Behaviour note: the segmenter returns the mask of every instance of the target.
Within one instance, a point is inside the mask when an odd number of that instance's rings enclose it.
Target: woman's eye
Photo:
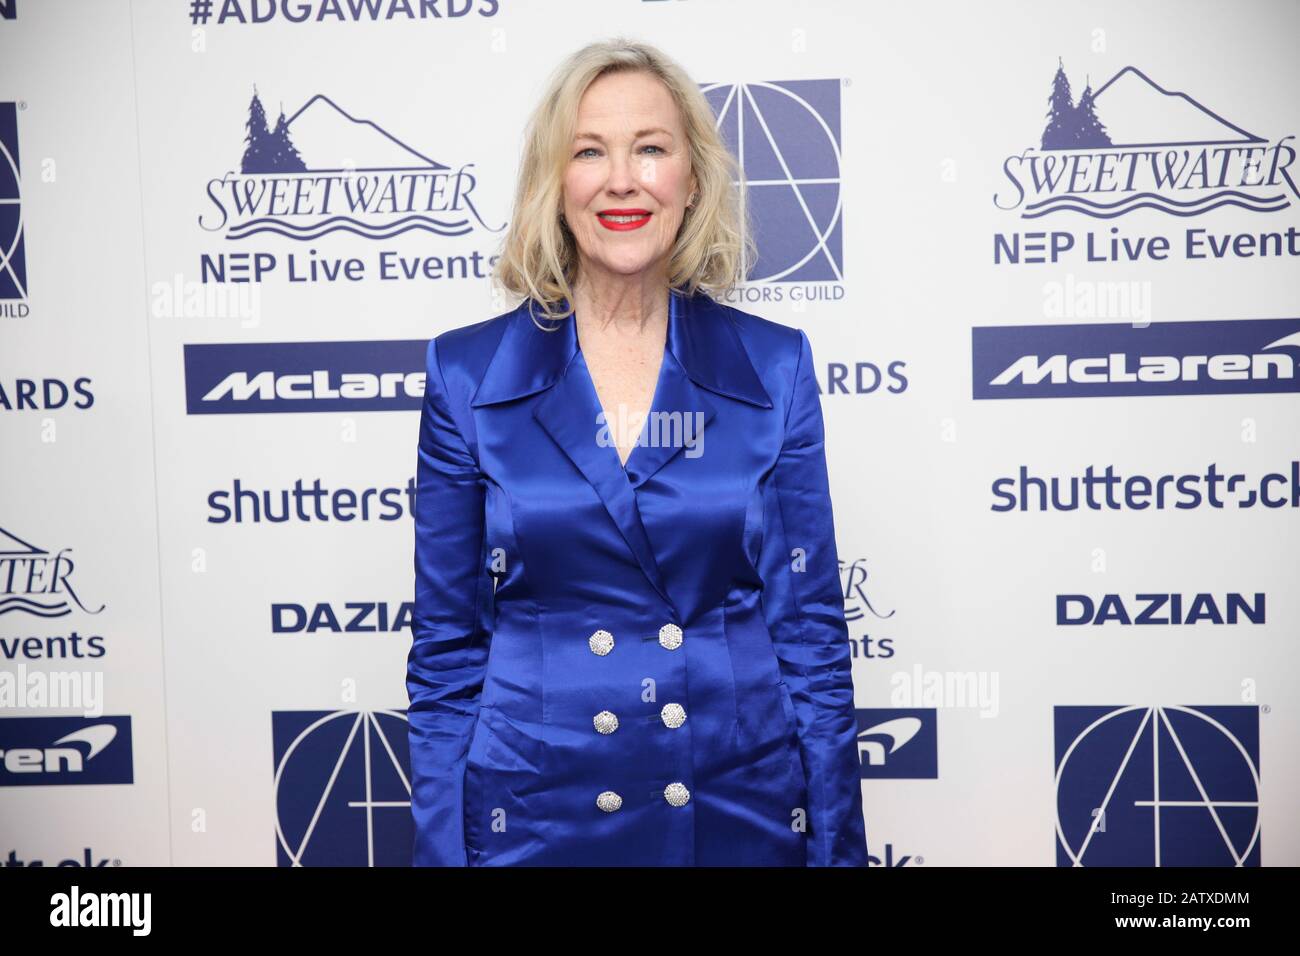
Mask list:
[[[588,147],[578,151],[575,155],[575,158],[586,158],[590,155],[594,155],[599,153],[599,149],[595,147]],[[640,148],[642,151],[653,150],[658,154],[662,154],[667,153],[662,147],[652,144],[648,144]]]

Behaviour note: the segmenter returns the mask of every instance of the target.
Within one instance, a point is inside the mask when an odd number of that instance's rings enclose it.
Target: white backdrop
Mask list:
[[[8,862],[141,864],[410,864],[404,681],[413,548],[409,503],[422,380],[375,374],[419,372],[429,336],[503,312],[485,277],[509,217],[523,124],[550,69],[585,41],[622,34],[659,45],[706,88],[749,179],[762,255],[735,306],[807,330],[818,363],[861,728],[867,843],[880,865],[1300,864],[1297,565],[1300,560],[1300,323],[1297,62],[1300,9],[1293,2],[903,4],[469,0],[434,4],[310,0],[0,0],[0,839]],[[1065,483],[1111,466],[1118,507],[1046,507],[1016,488],[1019,474]],[[1168,475],[1164,507],[1141,507],[1142,481]],[[1238,477],[1207,499],[1207,468]],[[41,687],[103,695],[94,708]]]

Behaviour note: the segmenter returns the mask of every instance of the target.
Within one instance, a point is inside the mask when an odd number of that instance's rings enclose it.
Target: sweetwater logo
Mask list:
[[[263,104],[255,90],[247,111],[245,144],[239,170],[208,181],[206,194],[214,209],[199,217],[199,226],[230,240],[242,240],[262,233],[310,243],[336,231],[379,241],[410,232],[426,232],[445,237],[463,237],[479,229],[496,233],[505,226],[490,227],[482,218],[474,192],[478,182],[470,163],[453,167],[429,157],[366,117],[356,117],[325,95],[316,94],[288,118],[282,110],[273,127],[269,125]]]
[[[1019,210],[1022,219],[1035,219],[1065,210],[1106,221],[1140,209],[1154,209],[1177,217],[1192,217],[1227,205],[1257,212],[1275,212],[1288,208],[1300,195],[1290,169],[1296,158],[1292,134],[1272,142],[1227,120],[1186,93],[1165,89],[1136,67],[1127,65],[1093,92],[1090,83],[1075,102],[1063,66],[1058,66],[1049,99],[1049,108],[1039,150],[1031,147],[1004,160],[1003,170],[1010,185],[993,196],[998,209]]]
[[[844,616],[853,631],[860,627],[875,628],[875,621],[888,620],[896,614],[896,608],[883,613],[873,604],[867,592],[868,572],[865,558],[858,558],[851,561],[841,559],[839,563],[840,580],[844,597]],[[854,658],[886,659],[895,655],[894,637],[880,637],[865,629],[858,637],[850,636],[850,643]],[[868,612],[874,620],[866,621]]]
[[[38,617],[49,618],[66,616],[76,609],[95,615],[104,609],[104,604],[92,610],[79,597],[73,587],[71,579],[74,569],[69,547],[52,554],[47,550],[31,544],[0,527],[0,615],[22,612]]]
[[[21,202],[21,184],[17,124],[18,103],[11,102],[0,103],[0,317],[23,317],[28,314],[25,240]],[[12,19],[12,7],[8,16]]]

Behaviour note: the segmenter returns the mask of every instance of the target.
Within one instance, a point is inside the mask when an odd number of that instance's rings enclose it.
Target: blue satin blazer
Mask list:
[[[672,289],[665,352],[649,417],[625,467],[600,425],[604,415],[570,317],[548,332],[534,324],[529,299],[510,312],[438,335],[430,342],[418,448],[413,636],[407,676],[415,865],[867,865],[850,653],[823,446],[823,422],[810,345],[803,331]]]

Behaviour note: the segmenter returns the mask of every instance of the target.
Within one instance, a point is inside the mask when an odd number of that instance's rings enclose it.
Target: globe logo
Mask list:
[[[0,103],[0,300],[24,300],[27,296],[27,284],[17,128],[17,103]]]
[[[275,762],[274,795],[276,810],[277,866],[411,866],[414,831],[410,807],[410,774],[407,720],[397,711],[332,712],[277,712],[272,715]]]
[[[736,157],[747,185],[745,195],[758,253],[757,261],[745,264],[749,281],[790,282],[843,280],[840,94],[840,80],[807,80],[740,84],[705,84],[701,88],[715,113],[718,131]]]
[[[1055,707],[1057,864],[1061,866],[1260,866],[1258,707],[1251,706]]]

